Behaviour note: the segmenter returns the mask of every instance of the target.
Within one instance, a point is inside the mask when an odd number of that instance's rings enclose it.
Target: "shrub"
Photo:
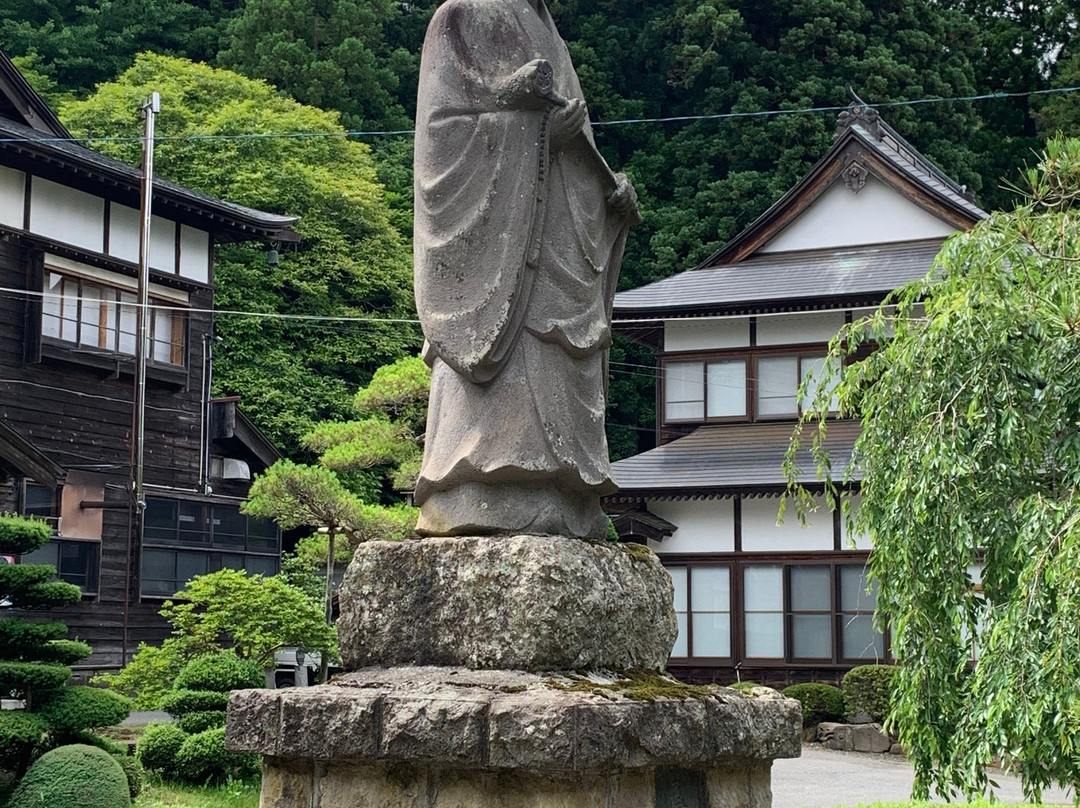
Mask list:
[[[258,773],[260,756],[249,754],[229,752],[225,747],[225,727],[220,727],[204,731],[187,737],[176,754],[176,772],[183,780],[195,784],[202,784],[210,782],[219,783],[231,778],[244,779]]]
[[[103,689],[85,686],[71,686],[60,691],[43,706],[41,713],[58,735],[69,735],[80,730],[114,725],[124,720],[130,713],[131,703],[129,699],[117,693]]]
[[[802,683],[790,686],[782,691],[785,696],[798,700],[802,706],[803,728],[812,727],[823,721],[839,720],[843,714],[844,703],[842,691],[835,686],[823,683]]]
[[[842,686],[844,701],[844,714],[850,719],[863,715],[868,715],[873,722],[884,722],[891,708],[894,679],[897,670],[895,666],[887,665],[866,665],[854,668],[843,677]]]
[[[30,752],[44,741],[48,728],[47,722],[39,715],[16,710],[2,710],[0,714],[0,766],[15,768],[28,759]]]
[[[119,763],[125,775],[131,800],[134,801],[142,791],[144,775],[143,767],[135,757],[125,754],[113,755],[114,759]]]
[[[127,754],[127,746],[100,735],[87,731],[80,731],[71,734],[68,738],[67,743],[72,744],[83,744],[96,747],[103,750],[115,757],[123,756]]]
[[[228,692],[223,692],[203,690],[177,690],[167,694],[160,702],[160,709],[176,717],[183,716],[192,713],[207,711],[224,711],[228,701]]]
[[[131,803],[127,778],[119,763],[107,753],[94,747],[80,744],[59,747],[45,754],[32,765],[10,798],[8,808],[78,808],[130,808]]]
[[[256,688],[265,686],[265,674],[262,668],[252,661],[239,658],[232,650],[201,655],[189,661],[179,672],[174,682],[174,690],[188,690],[225,692],[242,688]]]
[[[159,772],[171,772],[175,771],[177,754],[188,735],[179,726],[169,723],[151,723],[136,744],[136,757],[146,769]]]
[[[177,723],[187,733],[196,734],[206,730],[225,726],[227,713],[223,710],[205,711],[188,713],[180,717]]]

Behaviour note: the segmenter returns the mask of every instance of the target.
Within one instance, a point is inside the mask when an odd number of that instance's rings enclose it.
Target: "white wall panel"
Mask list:
[[[923,209],[873,176],[868,176],[864,186],[857,195],[847,188],[842,180],[837,180],[805,211],[775,237],[760,248],[759,252],[778,252],[907,241],[948,236],[957,228]]]
[[[35,176],[31,183],[31,209],[29,230],[34,233],[69,245],[101,253],[104,245],[104,199]]]
[[[150,255],[150,268],[172,274],[176,274],[176,222],[154,215],[151,222]]]
[[[180,276],[202,283],[209,283],[210,234],[186,225],[181,225],[180,264]]]
[[[665,322],[664,351],[698,351],[745,347],[749,346],[749,317],[733,317],[691,321],[671,320]]]
[[[24,225],[25,176],[23,172],[0,166],[0,224],[21,229]]]
[[[844,311],[832,311],[788,315],[762,316],[757,321],[757,345],[761,346],[816,343],[828,342],[842,328],[845,318]]]
[[[139,259],[140,233],[140,212],[136,209],[113,202],[110,206],[109,221],[109,254],[121,260],[137,264]]]
[[[790,503],[782,524],[776,524],[780,500],[778,496],[742,500],[742,548],[744,552],[764,552],[829,551],[834,547],[832,512],[827,508],[823,498],[817,498],[818,509],[807,515],[807,524],[802,526]]]
[[[667,554],[730,552],[734,551],[734,534],[733,501],[728,499],[682,501],[656,500],[648,501],[648,509],[654,514],[676,525],[677,529],[673,535],[662,542],[650,542],[650,546],[655,552]]]

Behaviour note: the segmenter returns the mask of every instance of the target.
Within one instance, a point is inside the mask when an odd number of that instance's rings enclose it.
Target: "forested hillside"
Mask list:
[[[1010,203],[1001,181],[1015,174],[1044,136],[1058,128],[1075,135],[1080,122],[1078,95],[1044,92],[1080,84],[1073,5],[1057,0],[1039,5],[989,0],[548,0],[581,74],[600,146],[611,163],[629,172],[639,191],[645,223],[634,231],[623,268],[622,289],[693,267],[775,201],[829,147],[837,111],[799,111],[848,104],[847,86],[879,109],[891,124],[991,208]],[[0,43],[66,117],[101,83],[115,81],[143,51],[181,56],[267,81],[301,103],[339,114],[341,124],[372,149],[379,180],[386,186],[387,219],[401,232],[406,259],[411,199],[411,137],[397,132],[411,128],[420,44],[436,0],[101,0],[6,0]],[[647,357],[621,346],[614,355],[612,452],[620,457],[648,443],[653,399]],[[243,272],[224,272],[220,278],[226,301],[245,302],[249,296],[232,286],[251,281]],[[257,202],[266,209],[302,213],[285,195],[265,194]],[[387,362],[416,341],[410,332],[379,355]],[[181,162],[165,163],[177,179],[198,185],[199,177],[182,176]],[[223,392],[238,388],[228,366],[220,380]],[[182,133],[195,135],[207,120],[192,118]],[[1015,94],[1006,98],[936,101],[1000,93]],[[229,196],[229,183],[200,187]],[[256,125],[252,118],[238,118],[233,129]],[[641,119],[692,118],[665,123]],[[268,98],[254,98],[251,103],[272,106]]]

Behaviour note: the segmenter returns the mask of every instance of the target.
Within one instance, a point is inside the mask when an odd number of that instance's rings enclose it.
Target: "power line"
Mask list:
[[[330,137],[345,138],[405,136],[416,134],[414,129],[392,130],[354,130],[331,132],[256,133],[163,135],[155,137],[156,142],[181,141],[215,141],[326,138]],[[670,123],[757,118],[844,111],[849,108],[846,104],[785,109],[678,116],[638,118],[591,122],[593,128],[647,124]],[[966,96],[932,97],[878,103],[869,105],[874,108],[912,107],[925,104],[962,103],[1046,95],[1069,94],[1080,91],[1080,86],[1017,92],[997,92]],[[141,141],[141,136],[102,136],[62,138],[58,137],[0,138],[0,143],[56,142],[61,143],[117,143]]]

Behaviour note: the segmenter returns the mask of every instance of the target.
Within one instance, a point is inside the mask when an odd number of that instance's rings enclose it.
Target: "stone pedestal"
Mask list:
[[[342,584],[339,635],[347,673],[327,685],[303,689],[238,691],[230,698],[226,741],[228,748],[265,755],[262,808],[721,808],[769,808],[769,774],[772,760],[801,753],[801,710],[798,703],[764,688],[747,695],[724,688],[685,686],[661,672],[676,634],[670,577],[647,548],[553,537],[521,536],[361,544]]]
[[[328,686],[306,689],[238,691],[229,700],[228,747],[266,755],[261,808],[482,808],[656,808],[666,806],[692,808],[768,808],[771,802],[769,776],[772,759],[800,754],[801,712],[797,703],[764,689],[748,695],[720,687],[688,687],[660,674],[550,674],[439,667],[371,668],[342,676]]]

